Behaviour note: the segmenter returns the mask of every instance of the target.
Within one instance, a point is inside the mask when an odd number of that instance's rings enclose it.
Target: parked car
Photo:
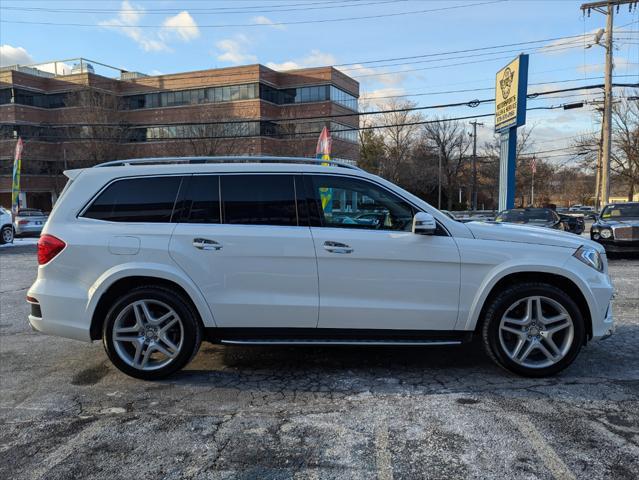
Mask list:
[[[0,207],[0,244],[12,243],[14,239],[14,232],[12,224],[12,216],[11,212],[3,207]]]
[[[590,218],[591,219],[596,220],[597,216],[598,216],[597,211],[594,206],[582,206],[578,211],[578,212],[583,214],[586,218]]]
[[[602,211],[596,222],[591,227],[590,233],[591,239],[603,245],[607,253],[611,254],[620,253],[639,253],[639,202],[608,204]]]
[[[495,218],[495,222],[500,223],[509,223],[543,227],[568,231],[569,227],[556,212],[549,208],[518,208],[501,211]]]
[[[49,216],[41,210],[28,208],[24,208],[18,210],[14,219],[14,229],[17,236],[34,235],[38,236],[41,232]]]
[[[69,182],[54,208],[38,242],[38,276],[27,293],[30,325],[38,331],[85,341],[101,340],[112,363],[126,374],[143,379],[160,379],[182,368],[195,356],[202,340],[233,345],[373,345],[426,346],[459,345],[479,337],[488,355],[499,365],[515,373],[535,377],[554,374],[571,364],[587,341],[610,335],[614,330],[611,303],[613,291],[603,247],[588,239],[533,227],[481,222],[459,223],[398,186],[355,167],[333,161],[326,167],[312,159],[242,158],[120,160],[92,168],[67,171]],[[321,193],[330,191],[334,198],[347,198],[354,213],[385,212],[388,222],[365,225],[336,223]]]
[[[567,231],[580,235],[584,232],[585,228],[585,219],[583,214],[569,213],[557,213],[564,224],[567,228]]]

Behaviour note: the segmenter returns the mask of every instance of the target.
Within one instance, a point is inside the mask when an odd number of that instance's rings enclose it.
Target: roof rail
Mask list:
[[[101,167],[138,165],[177,164],[230,163],[294,163],[333,166],[358,170],[362,170],[358,167],[341,161],[333,160],[325,160],[313,158],[297,157],[255,156],[210,156],[192,157],[159,157],[141,158],[111,161],[95,165],[94,168]]]

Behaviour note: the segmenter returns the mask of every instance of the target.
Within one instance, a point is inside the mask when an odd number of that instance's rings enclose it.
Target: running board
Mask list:
[[[412,340],[400,339],[364,339],[360,340],[352,339],[288,339],[263,338],[265,339],[220,339],[219,343],[230,345],[267,345],[330,346],[342,345],[347,346],[442,346],[461,345],[463,340],[440,340],[416,339]]]

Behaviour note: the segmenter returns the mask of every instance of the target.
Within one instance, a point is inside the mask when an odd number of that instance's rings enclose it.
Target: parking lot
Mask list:
[[[639,259],[611,260],[610,269],[618,294],[614,309],[618,328],[615,336],[585,347],[574,365],[557,377],[539,380],[516,377],[491,364],[478,345],[430,348],[302,348],[224,347],[205,344],[189,368],[162,382],[143,382],[127,377],[110,365],[100,343],[88,344],[33,333],[28,326],[25,294],[36,273],[35,245],[0,249],[0,479],[123,478],[250,478],[261,479],[310,478],[388,479],[417,478],[639,478]]]

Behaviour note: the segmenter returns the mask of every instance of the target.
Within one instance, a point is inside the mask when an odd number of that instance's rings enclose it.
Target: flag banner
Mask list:
[[[22,153],[24,146],[22,139],[19,137],[16,145],[14,159],[12,182],[11,211],[16,216],[19,207],[20,179],[21,165],[21,161]]]
[[[325,126],[322,130],[318,140],[316,151],[316,158],[323,160],[330,160],[332,141],[327,127]],[[331,188],[323,187],[320,190],[321,203],[324,214],[332,214],[332,205],[333,193]],[[322,165],[327,166],[330,164],[328,163],[322,163]]]

